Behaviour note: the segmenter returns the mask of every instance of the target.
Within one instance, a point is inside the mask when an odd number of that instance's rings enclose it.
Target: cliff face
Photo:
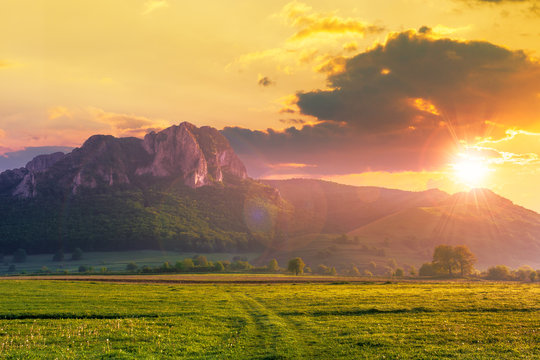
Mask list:
[[[184,184],[193,188],[224,181],[227,176],[243,179],[248,177],[244,166],[223,136],[215,129],[208,127],[198,128],[192,124],[185,122],[177,126],[172,126],[162,131],[148,133],[143,140],[135,138],[116,138],[112,136],[96,135],[89,138],[82,146],[65,155],[61,153],[37,156],[23,168],[6,171],[0,174],[0,193],[20,197],[34,197],[54,186],[76,193],[82,188],[95,188],[99,186],[108,186],[134,183],[141,177],[172,178],[181,180]]]

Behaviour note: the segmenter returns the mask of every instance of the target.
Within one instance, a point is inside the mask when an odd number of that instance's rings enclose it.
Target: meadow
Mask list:
[[[540,286],[532,284],[510,283],[384,283],[212,284],[170,284],[86,282],[8,279],[0,282],[0,359],[178,359],[306,359],[310,358],[333,359],[529,359],[540,358]]]

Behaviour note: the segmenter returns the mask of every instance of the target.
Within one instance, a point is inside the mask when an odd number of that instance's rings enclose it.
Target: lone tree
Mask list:
[[[451,275],[453,274],[453,270],[457,269],[457,262],[455,256],[453,247],[448,245],[438,245],[434,250],[433,259],[433,263],[437,269],[438,268],[444,271]]]
[[[276,272],[279,271],[279,265],[276,259],[271,259],[267,266],[268,271],[272,272]]]
[[[287,268],[289,272],[293,273],[296,275],[303,274],[305,265],[304,261],[299,257],[296,257],[296,258],[289,260]]]
[[[474,269],[474,263],[476,262],[476,258],[474,254],[470,251],[468,247],[464,245],[461,245],[454,247],[454,252],[455,260],[457,263],[462,276],[468,275],[472,273]]]

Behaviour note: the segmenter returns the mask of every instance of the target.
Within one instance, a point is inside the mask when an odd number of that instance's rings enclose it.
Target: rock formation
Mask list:
[[[6,171],[0,174],[0,194],[29,198],[37,196],[41,188],[49,186],[58,186],[69,189],[73,194],[84,188],[95,188],[101,186],[126,185],[132,184],[142,177],[169,178],[180,179],[186,185],[193,188],[225,181],[228,177],[242,179],[247,178],[246,168],[233,151],[225,137],[217,130],[207,126],[199,128],[192,124],[184,122],[179,125],[172,126],[159,132],[150,132],[143,140],[136,138],[118,138],[108,135],[93,135],[80,147],[68,154],[58,153],[37,156],[23,168]]]

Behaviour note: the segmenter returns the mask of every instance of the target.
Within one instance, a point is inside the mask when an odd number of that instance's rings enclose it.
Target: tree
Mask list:
[[[487,277],[488,279],[499,280],[507,280],[511,278],[511,274],[510,270],[507,266],[503,265],[498,265],[488,269],[487,273]]]
[[[83,253],[81,248],[77,248],[73,251],[71,259],[73,261],[81,260],[83,257]]]
[[[52,261],[55,262],[60,262],[64,260],[64,253],[62,249],[59,249],[53,256]]]
[[[455,260],[460,270],[461,276],[465,276],[471,274],[475,268],[473,266],[476,261],[475,255],[471,252],[467,246],[463,245],[458,245],[453,248]]]
[[[182,263],[183,270],[186,271],[192,271],[195,266],[193,260],[190,258],[185,258]]]
[[[397,268],[394,273],[394,276],[399,277],[403,277],[404,275],[404,270],[400,268]]]
[[[358,268],[356,266],[352,266],[350,270],[349,271],[349,275],[352,276],[360,276],[360,272]]]
[[[126,265],[126,270],[129,271],[133,272],[137,270],[138,267],[135,262],[131,262]]]
[[[287,270],[288,268],[288,271],[296,275],[303,274],[303,272],[305,265],[304,261],[299,257],[296,257],[296,258],[289,260]]]
[[[82,265],[80,267],[79,265],[78,271],[81,273],[88,272],[89,270],[86,266]]]
[[[194,258],[194,264],[201,267],[207,267],[208,265],[208,261],[206,257],[202,255],[199,255]]]
[[[335,267],[332,267],[330,270],[329,274],[332,276],[336,276],[337,275],[337,271],[336,271]]]
[[[226,269],[225,268],[222,262],[221,261],[217,261],[214,265],[214,270],[217,272],[222,272]]]
[[[409,274],[412,276],[416,276],[417,275],[417,271],[414,265],[412,265],[409,270]]]
[[[13,255],[13,262],[18,263],[22,263],[26,261],[27,257],[27,255],[26,250],[20,248],[16,250]]]
[[[423,263],[419,270],[419,276],[433,276],[435,275],[435,271],[434,267],[432,263]]]
[[[446,245],[439,245],[434,249],[433,258],[433,264],[437,270],[437,268],[442,270],[448,272],[449,275],[452,275],[454,270],[457,268],[457,263],[455,254],[454,250],[452,246]]]
[[[535,282],[536,278],[537,278],[537,274],[536,271],[534,271],[529,274],[529,278],[531,282]]]
[[[267,266],[267,270],[271,272],[278,272],[280,268],[279,269],[279,265],[276,259],[271,259]]]

